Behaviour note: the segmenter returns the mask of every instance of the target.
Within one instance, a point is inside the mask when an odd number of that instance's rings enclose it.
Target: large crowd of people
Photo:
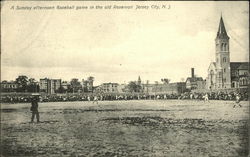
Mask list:
[[[229,93],[219,92],[199,93],[185,92],[187,93],[179,94],[152,94],[136,93],[116,94],[118,93],[106,94],[94,94],[96,93],[73,95],[59,95],[55,94],[51,95],[41,95],[40,98],[40,102],[55,102],[76,101],[92,101],[96,100],[101,101],[106,101],[125,100],[147,100],[176,99],[183,100],[185,99],[204,100],[205,98],[211,100],[236,100],[236,95],[240,95],[240,100],[245,101],[249,100],[249,97],[248,92],[231,92]],[[12,95],[7,95],[5,96],[1,96],[1,102],[6,103],[20,103],[31,102],[32,98],[33,97],[28,95],[24,96]]]

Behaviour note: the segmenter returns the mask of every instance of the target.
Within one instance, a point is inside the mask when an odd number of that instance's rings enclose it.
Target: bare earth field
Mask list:
[[[94,104],[91,102],[69,102],[39,103],[39,107],[41,123],[29,123],[31,115],[30,110],[30,104],[1,104],[1,146],[2,156],[68,156],[76,157],[83,156],[163,156],[204,157],[209,156],[214,157],[233,156],[248,156],[249,141],[248,136],[249,102],[240,102],[244,106],[233,108],[234,101],[212,101],[204,103],[203,101],[179,100],[135,100],[131,101],[105,101]]]

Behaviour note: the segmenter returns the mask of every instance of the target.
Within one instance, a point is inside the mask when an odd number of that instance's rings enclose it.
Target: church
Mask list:
[[[211,62],[209,67],[208,70],[208,75],[206,79],[206,85],[207,89],[216,89],[235,88],[248,88],[249,82],[248,78],[249,76],[249,66],[248,62],[230,62],[230,57],[229,40],[230,38],[227,33],[226,30],[223,20],[222,16],[221,16],[218,30],[217,35],[215,41],[215,58],[216,58],[215,62]]]

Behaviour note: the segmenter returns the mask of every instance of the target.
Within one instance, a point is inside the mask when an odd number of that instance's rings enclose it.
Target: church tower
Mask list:
[[[216,48],[216,88],[231,88],[231,84],[230,61],[229,40],[230,39],[227,34],[223,20],[222,16],[221,16],[218,30],[217,35],[215,40]]]

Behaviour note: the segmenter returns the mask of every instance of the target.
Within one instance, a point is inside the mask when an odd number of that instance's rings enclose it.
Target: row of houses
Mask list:
[[[187,91],[191,91],[191,89],[204,88],[204,80],[199,78],[197,79],[194,75],[194,68],[192,68],[192,77],[189,78],[188,77],[186,82],[163,83],[155,83],[153,84],[148,81],[146,82],[148,83],[142,83],[140,76],[139,76],[137,81],[134,81],[139,88],[139,90],[133,92],[149,94],[151,95],[154,94],[178,94],[183,93]],[[122,84],[114,83],[108,82],[110,83],[103,83],[100,85],[94,88],[94,92],[97,93],[126,93],[131,92],[128,84]]]
[[[17,83],[17,81],[3,81],[0,83],[1,85],[1,92],[38,92],[51,94],[58,93],[65,93],[70,92],[74,93],[89,92],[93,92],[94,86],[93,87],[94,78],[92,77],[88,77],[86,80],[82,79],[82,82],[79,82],[78,79],[73,79],[69,82],[65,81],[63,81],[60,79],[43,78],[39,80],[39,82],[33,81],[35,82],[23,81],[27,83],[26,84],[24,88],[23,85]],[[21,90],[17,90],[21,88],[21,87],[26,89],[19,91]]]
[[[80,82],[76,79],[72,79],[71,82],[63,81],[60,79],[53,79],[46,78],[40,79],[39,86],[39,92],[51,94],[58,93],[68,93],[66,92],[75,93],[126,93],[131,92],[129,89],[128,84],[108,83],[103,83],[98,86],[93,86],[93,78],[89,78],[85,80],[84,79]],[[191,75],[187,78],[185,82],[163,83],[158,83],[150,84],[147,80],[147,83],[142,83],[140,76],[139,76],[137,81],[135,81],[140,90],[136,91],[140,93],[153,94],[178,94],[193,90],[197,91],[206,89],[207,90],[212,90],[208,86],[207,81],[202,78],[195,75],[194,68],[191,68]],[[249,76],[246,70],[247,66],[243,67],[240,63],[239,66],[235,66],[235,69],[231,71],[232,73],[232,80],[237,82],[237,86],[232,86],[232,88],[247,88],[248,81],[247,79],[244,81],[246,75]],[[9,82],[5,81],[1,83],[2,89],[5,89],[4,92],[14,92],[18,88],[18,84],[13,81]]]
[[[39,83],[38,81],[39,88],[36,92],[46,93],[50,94],[61,93],[67,93],[71,87],[72,90],[71,93],[85,93],[83,92],[90,93],[88,92],[95,93],[125,93],[130,92],[128,86],[128,84],[108,83],[102,83],[101,85],[97,86],[93,86],[93,81],[87,80],[82,80],[81,84],[77,85],[72,84],[72,82],[67,82],[60,79],[54,79],[44,78],[39,80],[41,81]],[[137,83],[140,87],[140,91],[137,92],[144,93],[152,94],[159,93],[182,93],[187,90],[186,89],[186,83],[184,82],[173,83],[163,84],[150,84],[148,83],[144,84],[139,81],[137,81]],[[9,82],[5,81],[1,83],[1,91],[6,92],[16,92],[17,87],[18,89],[18,84],[14,81]]]
[[[60,79],[50,79],[48,78],[40,79],[39,85],[40,89],[40,92],[48,93],[49,94],[70,92],[75,93],[92,92],[93,92],[94,87],[93,84],[94,80],[93,77],[88,77],[87,80],[82,79],[82,81],[80,82],[75,78],[70,81],[72,82],[63,81]]]

